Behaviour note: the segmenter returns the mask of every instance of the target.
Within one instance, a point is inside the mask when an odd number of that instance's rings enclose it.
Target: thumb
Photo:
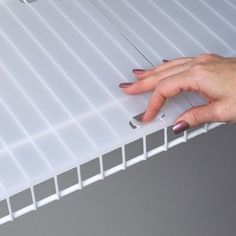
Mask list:
[[[176,134],[180,133],[191,127],[194,127],[199,125],[205,123],[216,120],[214,105],[214,103],[213,103],[205,105],[197,106],[186,111],[182,114],[180,115],[176,121],[174,126],[173,127],[173,132]]]

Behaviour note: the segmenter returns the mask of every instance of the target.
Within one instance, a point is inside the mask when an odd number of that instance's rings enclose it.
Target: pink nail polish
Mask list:
[[[165,59],[163,59],[162,62],[165,63],[169,62],[169,60]]]
[[[173,132],[176,134],[178,134],[186,130],[190,127],[188,123],[184,121],[180,121],[176,123],[173,127]]]
[[[134,83],[120,83],[119,86],[119,88],[127,88],[133,84]]]
[[[134,69],[131,71],[135,74],[140,74],[146,71],[147,70],[141,69]]]

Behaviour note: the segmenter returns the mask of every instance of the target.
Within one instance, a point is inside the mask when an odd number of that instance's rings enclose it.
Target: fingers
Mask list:
[[[185,71],[189,69],[191,65],[191,62],[186,62],[188,63],[183,63],[180,65],[173,66],[168,69],[160,71],[161,72],[156,73],[134,83],[128,83],[130,84],[124,83],[120,84],[120,87],[128,94],[138,94],[149,91],[154,90],[159,81],[167,77],[178,74]]]
[[[195,81],[188,78],[189,74],[185,71],[183,72],[175,75],[161,80],[156,86],[156,88],[152,95],[146,110],[143,114],[141,118],[142,123],[143,122],[148,122],[155,118],[156,115],[164,104],[166,99],[177,95],[181,92],[183,91],[187,91],[196,90],[196,86],[194,82]]]
[[[160,91],[156,91],[161,89],[156,89],[151,98],[148,105],[146,110],[142,115],[140,118],[140,121],[143,122],[148,122],[155,118],[155,117],[163,105],[164,105],[166,98]]]
[[[184,131],[190,127],[194,127],[205,123],[214,121],[218,120],[218,118],[215,107],[216,107],[216,103],[210,103],[212,104],[203,105],[192,108],[188,110],[179,116],[174,125],[173,128],[174,133],[177,134]]]
[[[135,69],[134,68],[133,72],[135,76],[138,80],[141,80],[158,73],[164,70],[171,69],[169,68],[174,67],[179,65],[184,64],[193,60],[193,58],[189,57],[184,57],[182,58],[178,58],[174,60],[173,60],[163,63],[156,67],[149,70]]]
[[[155,79],[153,76],[143,80],[133,83],[122,83],[118,86],[121,88],[122,88],[125,93],[134,95],[150,91],[155,89],[156,85],[160,79],[161,78],[156,77]]]
[[[221,72],[225,70],[225,62],[219,56],[211,55],[201,55],[195,58],[181,58],[166,62],[157,67],[150,70],[143,71],[137,70],[133,71],[138,82],[133,83],[124,83],[119,86],[128,94],[137,94],[152,90],[154,91],[146,109],[139,121],[146,122],[151,121],[156,115],[164,104],[167,98],[173,97],[184,91],[195,91],[207,98],[209,104],[195,107],[185,112],[177,119],[173,129],[176,134],[190,127],[196,126],[200,124],[212,121],[235,121],[235,114],[232,115],[232,108],[236,102],[234,93],[230,95],[227,94],[231,86],[229,83],[226,89],[224,86],[224,78],[225,74]],[[230,69],[226,65],[226,70]],[[214,81],[209,79],[214,78]],[[221,93],[220,91],[226,91]]]

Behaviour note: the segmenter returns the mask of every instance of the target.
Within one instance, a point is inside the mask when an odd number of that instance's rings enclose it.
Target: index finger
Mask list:
[[[161,108],[164,104],[167,98],[173,97],[177,95],[183,91],[190,91],[195,90],[197,89],[193,79],[189,78],[189,73],[186,71],[180,73],[163,79],[158,82],[156,87],[153,93],[146,110],[143,114],[140,119],[141,122],[148,122],[155,118],[155,117]]]

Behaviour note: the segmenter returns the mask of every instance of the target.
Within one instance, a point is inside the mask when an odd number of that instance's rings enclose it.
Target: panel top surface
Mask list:
[[[153,64],[157,64],[162,58],[171,58],[181,56],[194,56],[200,53],[217,53],[227,55],[234,53],[235,49],[236,26],[235,25],[235,11],[236,7],[233,2],[226,0],[221,1],[205,0],[173,0],[169,1],[153,0],[140,1],[132,0],[124,0],[120,1],[110,0],[91,0],[94,6],[98,8],[103,15],[107,17],[129,41],[133,43]]]
[[[179,3],[174,1],[167,5],[162,1],[113,1],[39,0],[30,4],[26,4],[16,0],[0,1],[0,139],[0,199],[7,197],[66,170],[143,136],[144,135],[172,124],[179,114],[185,110],[204,101],[199,97],[192,94],[181,95],[172,100],[168,100],[163,109],[166,116],[164,120],[157,119],[153,122],[143,126],[139,129],[132,129],[129,124],[130,118],[144,111],[150,94],[135,96],[127,96],[118,87],[119,83],[134,80],[131,72],[133,68],[149,68],[154,64],[160,63],[163,57],[172,57],[206,51],[213,51],[228,54],[233,50],[230,39],[222,37],[228,32],[231,38],[235,35],[233,15],[225,15],[223,11],[219,12],[222,18],[212,10],[218,7],[209,0],[203,3],[199,1],[195,8],[186,1]],[[225,26],[224,33],[214,27],[214,20],[209,21],[209,26],[205,27],[193,17],[193,8],[202,13],[202,8],[209,13]],[[175,11],[188,11],[181,17],[191,18],[193,22],[204,34],[208,39],[208,43],[203,44],[203,40],[194,37],[193,31],[183,25]],[[157,28],[154,24],[160,19],[167,25]],[[172,36],[179,34],[176,43]],[[146,27],[145,36],[140,32]]]
[[[0,5],[0,105],[1,114],[0,135],[0,153],[1,173],[0,178],[1,188],[0,197],[9,195],[34,183],[50,177],[77,164],[83,163],[92,158],[123,143],[123,137],[126,133],[128,138],[140,136],[140,131],[132,129],[129,125],[129,118],[144,110],[147,98],[143,96],[133,98],[125,96],[119,88],[118,84],[132,78],[131,72],[133,67],[146,67],[151,66],[112,26],[88,1],[70,1],[60,0],[58,1],[38,1],[31,4],[25,4],[18,1],[3,1]],[[114,120],[120,120],[120,124],[114,124]]]

